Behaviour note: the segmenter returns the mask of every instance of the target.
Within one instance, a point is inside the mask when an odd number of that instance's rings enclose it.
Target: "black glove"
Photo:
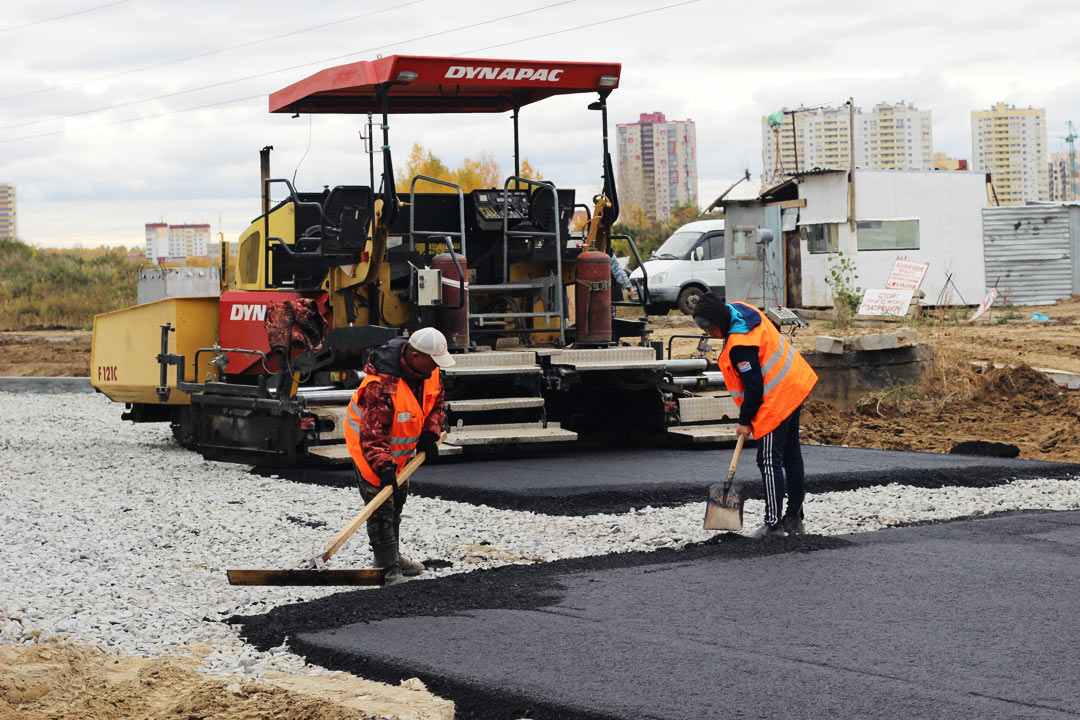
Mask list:
[[[387,469],[378,473],[379,480],[380,478],[381,487],[392,487],[396,488],[396,472],[392,469]]]
[[[429,432],[421,433],[418,443],[416,447],[416,451],[425,453],[427,461],[438,457],[438,441],[436,436]]]

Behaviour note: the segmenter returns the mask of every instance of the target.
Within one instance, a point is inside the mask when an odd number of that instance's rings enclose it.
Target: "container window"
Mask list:
[[[916,220],[857,221],[857,244],[858,250],[919,250],[919,224],[917,219]]]
[[[800,227],[801,239],[807,242],[808,252],[814,254],[836,253],[838,249],[838,224],[816,224],[804,225]]]

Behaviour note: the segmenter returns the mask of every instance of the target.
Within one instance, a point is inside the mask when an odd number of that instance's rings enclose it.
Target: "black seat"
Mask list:
[[[374,202],[372,190],[367,186],[336,186],[328,194],[323,204],[322,238],[322,250],[325,254],[339,256],[352,255],[362,252],[366,244],[368,230],[371,220]]]

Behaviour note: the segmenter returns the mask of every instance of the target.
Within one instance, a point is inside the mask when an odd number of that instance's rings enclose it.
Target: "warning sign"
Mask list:
[[[917,290],[921,284],[929,267],[929,263],[897,258],[894,262],[890,275],[886,284],[886,289],[906,289]]]
[[[879,315],[902,316],[907,314],[915,289],[908,288],[906,289],[870,289],[866,290],[859,308],[856,314],[863,315]]]

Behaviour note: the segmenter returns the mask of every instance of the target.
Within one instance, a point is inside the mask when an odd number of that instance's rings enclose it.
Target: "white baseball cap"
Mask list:
[[[456,362],[449,352],[446,338],[440,331],[432,327],[422,327],[409,336],[408,344],[416,350],[432,357],[439,367],[452,367]]]

